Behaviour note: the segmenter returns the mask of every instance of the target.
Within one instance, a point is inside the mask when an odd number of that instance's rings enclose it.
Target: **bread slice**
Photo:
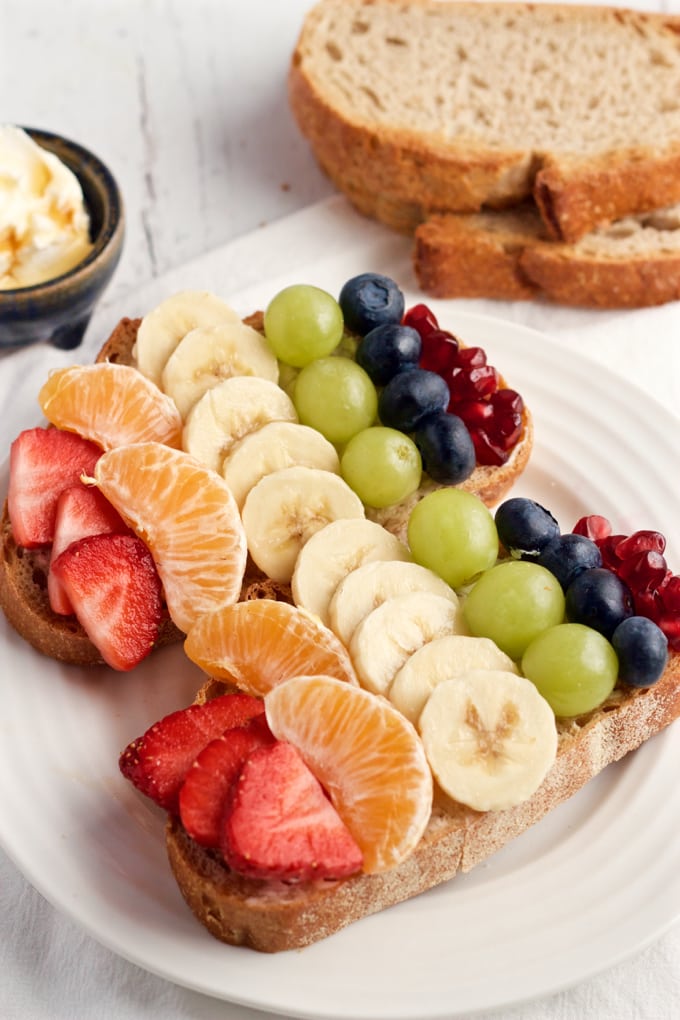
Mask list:
[[[428,0],[323,0],[307,14],[292,60],[288,85],[292,110],[320,165],[351,201],[391,224],[425,218],[431,211],[478,211],[482,206],[505,207],[534,195],[550,236],[571,242],[604,222],[680,202],[680,17],[610,8],[530,3],[439,3]]]
[[[328,936],[354,922],[414,896],[472,869],[575,793],[604,768],[633,750],[680,716],[680,653],[671,655],[665,673],[655,686],[645,690],[617,689],[600,708],[586,716],[558,722],[559,738],[557,759],[538,791],[526,802],[508,810],[481,813],[454,802],[438,791],[429,825],[413,854],[401,865],[381,875],[359,875],[333,882],[287,884],[242,878],[227,868],[217,852],[203,849],[188,836],[177,817],[169,817],[166,828],[166,845],[172,871],[186,902],[200,922],[217,938],[227,943],[269,952],[301,948]],[[223,683],[212,679],[200,693],[198,701],[221,694],[225,689]]]
[[[421,288],[438,297],[485,297],[510,300],[544,298],[566,305],[608,309],[644,307],[680,299],[680,205],[649,213],[626,217],[599,228],[572,244],[551,241],[535,206],[529,203],[515,209],[467,214],[436,214],[415,230],[414,266]]]

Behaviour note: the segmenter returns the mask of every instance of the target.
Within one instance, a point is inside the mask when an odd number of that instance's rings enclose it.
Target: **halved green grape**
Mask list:
[[[377,508],[387,507],[399,502],[414,492],[420,484],[422,473],[421,457],[415,443],[406,435],[397,430],[381,426],[373,426],[358,432],[348,443],[342,455],[340,465],[342,477],[366,505]]]
[[[408,540],[414,560],[418,563],[431,569],[446,581],[452,588],[458,588],[472,580],[475,576],[493,565],[498,557],[498,536],[491,513],[478,497],[455,488],[443,488],[427,494],[413,509],[408,524]]]
[[[293,394],[293,400],[300,422],[318,430],[332,443],[342,444],[348,442],[357,433],[373,424],[377,413],[377,396],[375,387],[367,374],[359,365],[345,357],[336,356],[317,359],[302,369],[295,383]]]
[[[566,623],[550,628],[536,638],[526,649],[521,665],[522,671],[550,704],[557,717],[571,717],[594,711],[609,695],[615,686],[618,675],[618,661],[616,653],[607,639],[598,632],[582,624]]]
[[[520,659],[527,647],[539,634],[563,621],[565,609],[564,593],[557,579],[546,569],[536,564],[525,561],[509,560],[498,564],[485,572],[475,584],[465,600],[463,610],[465,618],[472,635],[489,638],[514,660]]]
[[[283,289],[270,302],[264,314],[264,327],[265,335],[276,357],[285,364],[296,367],[303,367],[315,359],[327,356],[337,347],[343,336],[344,322],[341,309],[334,297],[321,289],[310,285],[298,284]]]

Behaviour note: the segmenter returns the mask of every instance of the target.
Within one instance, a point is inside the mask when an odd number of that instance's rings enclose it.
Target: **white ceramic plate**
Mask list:
[[[358,924],[305,951],[266,956],[221,945],[200,928],[182,902],[164,859],[163,815],[126,784],[116,771],[119,751],[159,716],[190,701],[200,677],[178,648],[161,651],[130,675],[74,669],[39,657],[1,620],[2,708],[0,715],[0,841],[28,878],[45,896],[116,953],[173,982],[241,1004],[299,1017],[401,1020],[446,1017],[507,1005],[576,983],[644,946],[680,916],[680,784],[680,744],[677,727],[661,734],[471,874]],[[666,534],[670,550],[680,551],[676,421],[652,400],[603,369],[533,331],[433,303],[443,322],[471,343],[479,343],[532,407],[537,425],[534,460],[515,491],[538,499],[554,511],[565,530],[586,511],[609,515],[619,531],[655,526]],[[248,302],[265,299],[275,291],[263,286],[243,296]]]

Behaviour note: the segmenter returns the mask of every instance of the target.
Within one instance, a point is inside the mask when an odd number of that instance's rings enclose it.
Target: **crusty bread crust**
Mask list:
[[[549,236],[572,242],[598,225],[629,213],[646,211],[680,201],[680,138],[668,137],[664,144],[639,144],[635,137],[599,153],[586,154],[563,147],[551,150],[549,141],[524,147],[485,144],[483,128],[460,137],[443,129],[438,133],[391,124],[383,118],[370,119],[354,102],[349,90],[342,109],[329,98],[324,76],[315,65],[322,47],[340,52],[349,40],[323,36],[333,18],[323,2],[308,13],[294,51],[289,74],[289,101],[295,117],[322,169],[359,210],[403,231],[432,212],[472,212],[485,206],[499,208],[515,204],[533,195],[544,217]],[[557,11],[562,23],[576,22],[602,29],[629,29],[631,38],[647,38],[653,63],[655,37],[677,54],[680,17],[621,9],[558,5],[448,3],[438,7],[437,32],[448,28],[450,48],[456,47],[456,19],[478,20],[484,8],[497,8],[499,24],[504,15],[530,15],[539,31]],[[350,5],[358,20],[371,21],[372,10],[390,11],[396,37],[403,33],[402,12],[432,6],[428,0],[407,0],[406,4],[391,4],[391,0],[360,0]],[[579,72],[569,63],[569,78],[563,90],[567,96]],[[474,54],[468,54],[468,74],[475,74]],[[385,69],[385,86],[389,91],[389,71]]]
[[[422,289],[437,297],[486,297],[509,300],[544,298],[566,305],[606,309],[648,307],[680,298],[680,207],[672,209],[675,230],[648,230],[643,217],[623,219],[572,244],[550,241],[544,224],[533,205],[526,204],[509,211],[472,214],[445,214],[432,217],[415,230],[414,268]],[[635,235],[641,242],[638,246],[629,242]]]
[[[233,945],[243,945],[266,953],[303,947],[328,936],[363,917],[410,898],[475,867],[575,793],[604,768],[633,750],[680,716],[680,654],[673,654],[660,681],[648,690],[616,689],[604,705],[586,717],[560,722],[557,759],[538,791],[525,803],[504,811],[481,813],[457,804],[437,792],[430,824],[414,853],[399,867],[379,875],[359,875],[341,881],[291,884],[246,879],[227,869],[218,853],[203,849],[188,836],[177,818],[169,817],[166,829],[166,845],[171,868],[184,898],[196,917],[216,938]],[[213,679],[202,698],[223,694],[224,686]]]

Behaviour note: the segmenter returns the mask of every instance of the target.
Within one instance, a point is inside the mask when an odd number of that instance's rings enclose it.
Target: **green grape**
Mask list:
[[[381,426],[373,426],[358,432],[348,443],[342,455],[340,464],[342,477],[366,505],[377,508],[387,507],[404,499],[417,489],[421,481],[422,465],[420,454],[415,444],[407,435],[394,429]]]
[[[489,638],[513,659],[519,660],[527,647],[540,633],[564,621],[565,601],[561,586],[553,574],[540,565],[521,560],[509,560],[498,564],[483,574],[468,594],[463,607],[464,616],[472,635]]]
[[[408,542],[416,562],[433,570],[453,588],[458,588],[495,563],[498,555],[498,536],[492,515],[478,497],[455,488],[443,488],[427,494],[413,509],[408,524]]]
[[[557,716],[569,717],[591,712],[607,698],[614,688],[618,675],[618,659],[614,649],[606,638],[598,632],[582,624],[565,623],[551,628],[540,635],[529,645],[522,659],[522,671],[535,685],[544,698],[548,701]]]
[[[318,430],[332,443],[343,444],[375,421],[377,410],[377,396],[375,387],[368,375],[359,365],[347,358],[336,356],[317,359],[302,369],[296,381],[293,393],[293,400],[300,422]]]
[[[278,293],[269,304],[264,315],[264,327],[265,335],[276,357],[285,364],[296,367],[303,367],[315,359],[327,356],[337,347],[343,336],[344,322],[342,312],[339,305],[332,295],[314,286],[300,284],[287,287]]]

